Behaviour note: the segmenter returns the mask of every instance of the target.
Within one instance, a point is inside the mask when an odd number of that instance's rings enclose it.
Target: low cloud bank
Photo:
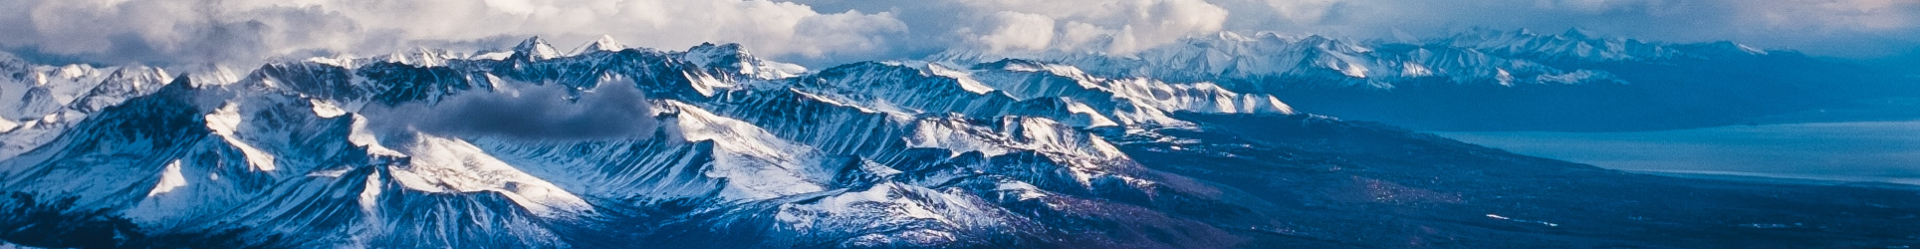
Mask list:
[[[563,48],[608,35],[631,45],[667,49],[684,48],[704,42],[738,42],[764,57],[816,66],[864,60],[913,58],[952,48],[1009,51],[1064,49],[1124,54],[1175,42],[1180,38],[1224,31],[1274,31],[1291,34],[1324,34],[1345,37],[1395,39],[1438,36],[1476,26],[1498,29],[1530,28],[1550,33],[1579,26],[1602,34],[1681,42],[1731,40],[1766,47],[1800,49],[1814,54],[1862,57],[1890,55],[1920,48],[1920,0],[1490,0],[1428,1],[1374,0],[936,0],[912,1],[802,0],[791,2],[755,0],[410,0],[388,1],[336,0],[252,1],[202,0],[0,0],[0,44],[0,49],[30,58],[114,64],[136,62],[161,65],[221,63],[246,64],[266,58],[341,54],[376,55],[427,47],[467,50],[502,48],[531,35],[547,38]]]

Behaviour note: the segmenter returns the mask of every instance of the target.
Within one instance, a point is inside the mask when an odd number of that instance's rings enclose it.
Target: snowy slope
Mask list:
[[[137,65],[120,67],[96,68],[85,65],[52,66],[34,65],[9,56],[0,59],[0,77],[0,101],[0,121],[0,158],[9,158],[46,143],[89,115],[133,97],[152,93],[171,80],[171,76],[162,69]]]

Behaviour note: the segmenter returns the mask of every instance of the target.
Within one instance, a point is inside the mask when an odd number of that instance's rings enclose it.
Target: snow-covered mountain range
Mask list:
[[[1768,55],[1766,51],[1728,42],[1701,44],[1676,44],[1650,43],[1632,39],[1595,37],[1577,29],[1555,35],[1537,34],[1527,30],[1509,31],[1475,29],[1468,32],[1419,44],[1347,40],[1316,35],[1292,36],[1264,32],[1248,35],[1222,31],[1213,36],[1189,38],[1180,43],[1158,47],[1134,54],[1116,55],[1094,52],[1059,51],[1033,52],[950,51],[934,55],[928,60],[967,63],[987,62],[1008,58],[1052,62],[1078,66],[1097,75],[1116,77],[1146,77],[1185,82],[1216,81],[1241,83],[1256,89],[1274,89],[1324,87],[1349,87],[1393,89],[1396,85],[1432,81],[1460,84],[1622,84],[1620,79],[1604,71],[1553,65],[1562,62],[1641,62],[1666,60]]]
[[[1097,197],[1126,193],[1213,198],[1161,189],[1182,179],[1151,173],[1090,130],[1194,126],[1171,116],[1176,112],[1290,114],[1288,106],[1268,95],[1234,93],[1209,84],[1170,84],[1153,80],[1095,78],[1067,66],[1031,63],[1005,63],[959,68],[938,64],[883,62],[850,64],[798,77],[795,66],[758,60],[735,45],[704,45],[681,52],[615,48],[604,40],[573,54],[560,54],[536,37],[506,53],[468,56],[425,52],[367,59],[320,59],[269,64],[238,77],[169,76],[157,69],[17,66],[5,92],[26,92],[3,114],[16,122],[5,134],[8,151],[0,161],[5,188],[53,196],[75,195],[77,206],[105,209],[138,225],[142,231],[219,231],[246,226],[250,235],[281,236],[280,245],[307,247],[469,246],[544,247],[565,245],[594,220],[652,218],[663,211],[677,214],[664,225],[724,228],[785,239],[760,244],[821,243],[868,246],[979,244],[1029,239],[1014,233],[1033,226],[1056,226],[1011,211],[1078,212],[1096,217],[1116,215],[1080,207],[1141,208]],[[380,113],[384,110],[417,103],[437,112],[458,95],[559,89],[575,100],[616,91],[640,91],[648,111],[636,117],[658,121],[645,138],[525,140],[481,134],[433,133],[390,120],[420,118],[418,113]]]
[[[1724,194],[1744,191],[1522,156],[1373,124],[1298,113],[1282,99],[1207,82],[1185,82],[1171,71],[1090,72],[1089,66],[1035,60],[862,62],[815,70],[759,59],[737,45],[704,44],[680,52],[624,47],[607,38],[566,53],[534,37],[506,51],[469,53],[427,50],[366,58],[317,58],[268,64],[240,73],[217,71],[177,75],[151,67],[39,66],[16,60],[0,61],[1,80],[0,188],[11,191],[0,203],[0,239],[11,245],[54,247],[707,248],[773,247],[840,248],[1186,248],[1405,245],[1395,240],[1456,238],[1456,245],[1499,243],[1501,236],[1462,239],[1440,232],[1372,232],[1359,222],[1449,232],[1535,235],[1538,224],[1608,224],[1570,213],[1603,197],[1555,192],[1628,182]],[[1195,72],[1255,76],[1309,75],[1307,68],[1331,68],[1356,81],[1411,76],[1386,72],[1424,66],[1437,75],[1492,75],[1467,62],[1540,65],[1469,50],[1408,50],[1388,56],[1329,39],[1226,36],[1191,44],[1238,52],[1313,51],[1300,57],[1209,60],[1218,54],[1157,50],[1144,57],[1187,61]],[[1670,215],[1646,214],[1683,228],[1712,227],[1739,216],[1804,211],[1702,206],[1686,198],[1646,197],[1645,204],[1627,204],[1619,210],[1696,206]],[[1617,59],[1689,56],[1690,52],[1626,41],[1599,45],[1539,44],[1587,58]],[[1690,246],[1625,238],[1630,234],[1547,237],[1507,245],[1597,244]],[[1782,192],[1753,206],[1810,196],[1849,198],[1912,193],[1835,187]],[[1880,217],[1817,217],[1849,227],[1833,233],[1914,230],[1871,223]],[[1920,204],[1897,200],[1874,204],[1904,214]],[[1565,75],[1581,73],[1542,66],[1519,75]],[[1575,201],[1539,203],[1524,200],[1561,195]],[[588,130],[622,136],[567,136]],[[1481,46],[1516,43],[1487,37]]]

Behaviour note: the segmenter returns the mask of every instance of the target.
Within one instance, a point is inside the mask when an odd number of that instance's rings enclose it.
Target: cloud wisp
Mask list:
[[[306,56],[342,53],[376,55],[422,47],[477,50],[499,48],[529,36],[540,36],[556,42],[583,44],[607,34],[632,45],[664,48],[689,46],[703,42],[736,42],[750,45],[759,52],[781,57],[814,58],[844,54],[872,56],[861,52],[885,43],[886,35],[905,31],[892,14],[859,12],[819,13],[803,5],[782,2],[722,0],[498,0],[476,1],[430,0],[374,1],[354,0],[233,1],[213,0],[21,0],[0,2],[0,33],[0,47],[10,50],[69,57],[92,62],[215,63],[281,56]]]

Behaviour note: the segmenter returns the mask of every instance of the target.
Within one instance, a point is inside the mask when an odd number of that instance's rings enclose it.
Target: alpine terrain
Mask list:
[[[1419,44],[1380,44],[1324,38],[1222,33],[1127,57],[1067,53],[1015,55],[954,51],[920,61],[872,61],[815,69],[761,59],[733,44],[707,44],[676,51],[624,47],[608,38],[565,52],[535,37],[510,50],[470,53],[427,49],[377,57],[327,57],[273,62],[246,70],[202,70],[179,74],[148,66],[37,65],[6,57],[0,67],[0,248],[1426,248],[1903,248],[1920,244],[1920,192],[1908,186],[1818,185],[1689,179],[1636,174],[1510,153],[1373,122],[1350,121],[1333,116],[1393,117],[1419,127],[1487,128],[1504,123],[1544,129],[1585,129],[1583,121],[1626,123],[1624,115],[1647,115],[1647,126],[1687,126],[1732,120],[1735,116],[1665,119],[1714,109],[1645,110],[1701,106],[1668,98],[1729,86],[1696,84],[1693,78],[1753,85],[1744,93],[1699,96],[1697,101],[1762,100],[1805,87],[1777,81],[1719,81],[1729,77],[1772,77],[1721,73],[1658,78],[1659,70],[1717,72],[1725,67],[1827,67],[1829,62],[1729,43],[1663,44],[1621,39],[1490,31]],[[1592,90],[1634,96],[1599,102],[1553,102],[1586,105],[1551,123],[1512,122],[1550,100]],[[1413,108],[1423,115],[1385,115],[1395,108],[1466,100],[1501,107],[1482,110]],[[1855,98],[1838,90],[1803,98]],[[1534,102],[1483,101],[1524,95]]]

